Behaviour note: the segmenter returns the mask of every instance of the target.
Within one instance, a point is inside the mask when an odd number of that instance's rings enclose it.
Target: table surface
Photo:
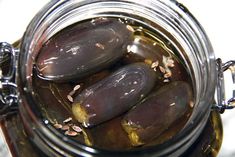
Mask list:
[[[234,19],[235,11],[235,1],[227,0],[216,0],[218,1],[210,0],[205,1],[203,0],[179,0],[179,2],[183,3],[191,12],[201,24],[204,28],[207,33],[212,44],[215,52],[216,57],[222,58],[224,62],[235,58],[235,51],[232,46],[234,44],[235,30],[235,17]],[[0,0],[0,41],[5,41],[11,43],[22,37],[23,34],[28,24],[32,18],[43,5],[49,1],[47,0],[34,1],[30,0]],[[233,143],[235,139],[235,133],[233,133],[235,130],[235,109],[226,112],[221,116],[223,121],[224,133],[224,137],[222,147],[218,157],[235,157],[235,149]],[[234,85],[231,83],[232,81],[229,73],[225,73],[226,81],[226,92],[229,98],[232,94],[232,90],[235,90]]]

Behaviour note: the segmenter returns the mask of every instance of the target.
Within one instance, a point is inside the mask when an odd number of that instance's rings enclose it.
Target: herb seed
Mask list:
[[[55,126],[54,127],[57,129],[61,129],[62,127],[62,125],[57,123],[53,125]]]
[[[75,91],[79,89],[80,89],[81,86],[80,85],[76,85],[73,89]]]
[[[159,63],[160,62],[156,61],[152,63],[151,68],[155,68],[154,69],[158,67]]]
[[[172,76],[172,73],[170,72],[168,72],[164,74],[164,78],[168,78]]]
[[[67,123],[71,121],[72,121],[72,117],[70,117],[66,119],[62,122],[64,123]]]
[[[79,134],[77,132],[68,130],[65,132],[65,135],[72,136],[77,136]]]
[[[104,50],[105,47],[103,47],[105,46],[100,43],[96,43],[95,46],[103,50]]]
[[[170,82],[170,80],[168,79],[164,79],[163,82],[166,83]]]
[[[162,73],[166,73],[166,70],[161,66],[159,66],[159,68]]]
[[[71,95],[67,95],[67,99],[71,102],[73,102],[73,99]]]
[[[191,101],[190,100],[189,105],[192,109],[194,107],[194,103]]]
[[[135,32],[135,31],[132,26],[128,25],[126,27],[129,31],[134,32]]]
[[[79,126],[73,125],[72,128],[73,130],[79,133],[83,131],[82,130]]]

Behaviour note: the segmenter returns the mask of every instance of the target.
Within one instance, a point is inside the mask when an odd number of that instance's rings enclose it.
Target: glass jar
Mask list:
[[[99,0],[92,0],[88,1],[82,0],[76,0],[74,1],[60,1],[48,3],[34,18],[29,25],[22,39],[19,51],[4,42],[1,45],[2,56],[6,55],[13,60],[9,62],[12,68],[7,75],[1,78],[3,88],[9,88],[9,90],[2,92],[3,97],[2,101],[11,107],[13,103],[19,102],[19,112],[27,134],[37,147],[50,156],[111,156],[121,156],[125,157],[134,156],[178,156],[184,153],[196,140],[200,135],[205,126],[211,112],[211,108],[215,108],[222,112],[227,108],[233,108],[234,99],[230,99],[227,103],[224,99],[223,72],[235,63],[232,61],[222,64],[220,59],[216,60],[214,54],[211,44],[203,29],[197,21],[184,6],[174,1],[152,0],[139,1],[129,0],[109,0],[105,1]],[[194,93],[194,108],[192,114],[182,130],[170,139],[163,143],[158,145],[146,148],[127,151],[113,151],[90,147],[76,142],[65,136],[56,130],[46,117],[42,114],[38,108],[38,103],[35,98],[35,91],[32,78],[35,60],[41,48],[46,41],[62,29],[78,22],[99,17],[104,17],[127,18],[138,22],[165,38],[178,50],[180,58],[185,64],[191,77]],[[216,104],[214,101],[214,95],[217,87],[218,100]],[[16,85],[8,81],[16,80]]]

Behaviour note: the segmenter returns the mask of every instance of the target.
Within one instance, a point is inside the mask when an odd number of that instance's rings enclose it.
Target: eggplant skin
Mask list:
[[[131,41],[133,37],[133,32],[127,29],[125,24],[122,23],[116,19],[108,18],[99,19],[78,23],[68,27],[60,31],[49,39],[42,47],[36,60],[36,67],[39,77],[45,80],[48,80],[60,82],[64,82],[79,79],[93,74],[105,68],[114,63],[122,57],[127,51],[127,46]]]
[[[141,63],[136,63],[129,65],[122,67],[124,68],[119,69],[109,76],[102,80],[96,83],[84,90],[76,97],[74,102],[72,105],[72,111],[77,120],[81,123],[86,127],[94,126],[103,122],[111,119],[127,111],[136,104],[150,92],[153,88],[155,84],[156,80],[156,74],[147,64]]]
[[[125,115],[122,121],[122,126],[127,133],[132,145],[134,146],[138,146],[146,144],[163,133],[165,131],[175,122],[184,115],[190,108],[190,103],[192,103],[192,90],[189,84],[185,82],[181,81],[176,81],[162,87],[151,94],[147,97],[140,103],[138,104]]]

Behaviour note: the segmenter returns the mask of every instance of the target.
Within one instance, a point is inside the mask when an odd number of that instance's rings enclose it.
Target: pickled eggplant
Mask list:
[[[188,88],[193,85],[190,72],[187,68],[187,58],[182,58],[184,51],[174,39],[154,30],[143,23],[130,18],[116,17],[102,17],[84,20],[65,28],[51,37],[41,48],[35,61],[35,65],[33,69],[33,88],[35,101],[39,102],[37,106],[38,113],[42,113],[42,117],[47,120],[61,133],[67,138],[71,138],[79,143],[96,148],[121,151],[126,150],[134,150],[159,145],[169,140],[185,127],[191,115],[193,108],[186,105],[190,103],[192,91]],[[72,131],[74,126],[82,127],[82,132],[77,132],[75,137]],[[72,118],[72,121],[68,123],[63,123],[68,118]],[[155,95],[157,97],[156,104],[151,104],[154,100]],[[70,127],[70,129],[64,131],[64,126]],[[184,82],[173,83],[176,81],[182,81]],[[62,125],[62,129],[57,129]],[[181,107],[180,101],[183,102]]]
[[[72,106],[72,110],[74,115],[76,119],[86,127],[92,126],[96,125],[113,118],[130,109],[134,105],[138,102],[150,92],[154,86],[156,81],[156,75],[154,71],[146,64],[142,63],[137,63],[135,64],[128,65],[118,70],[111,75],[93,85],[86,89],[80,94],[76,97],[74,102]]]
[[[181,81],[176,81],[164,86],[155,92],[150,95],[137,105],[125,115],[122,121],[122,125],[124,129],[127,133],[130,140],[133,146],[138,146],[143,145],[149,142],[160,135],[165,131],[175,122],[183,116],[190,108],[192,101],[192,91],[189,84],[185,82]]]
[[[126,25],[116,19],[98,18],[99,19],[94,19],[77,24],[74,25],[62,30],[48,40],[41,49],[37,58],[36,65],[38,71],[38,75],[42,78],[46,80],[50,80],[62,82],[70,80],[78,79],[92,74],[110,65],[116,61],[123,56],[126,51],[128,45],[131,41],[132,37],[132,33],[126,26]]]

